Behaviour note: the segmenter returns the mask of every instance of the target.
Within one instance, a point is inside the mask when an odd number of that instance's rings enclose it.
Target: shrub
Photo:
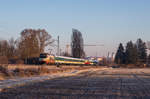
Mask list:
[[[24,61],[22,59],[18,59],[16,62],[16,64],[24,64]]]
[[[40,66],[38,69],[39,74],[44,73],[49,73],[49,72],[48,68],[44,67],[45,66]]]
[[[13,73],[17,76],[25,76],[24,71],[23,69],[17,68],[14,70],[13,69]]]
[[[5,56],[0,56],[0,64],[8,64],[8,58]]]
[[[2,66],[1,64],[0,69],[0,73],[4,75],[2,76],[11,76],[10,72],[8,71],[7,66]]]

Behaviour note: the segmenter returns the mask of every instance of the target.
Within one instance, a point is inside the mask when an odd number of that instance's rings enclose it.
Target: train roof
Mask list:
[[[86,59],[76,58],[69,57],[63,56],[54,56],[57,57],[68,59],[77,60],[84,60]]]

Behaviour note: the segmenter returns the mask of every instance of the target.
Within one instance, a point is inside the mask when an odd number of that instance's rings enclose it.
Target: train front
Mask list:
[[[47,53],[41,53],[39,59],[39,63],[42,64],[48,64],[46,65],[50,64],[54,64],[55,60],[54,62],[54,56]]]

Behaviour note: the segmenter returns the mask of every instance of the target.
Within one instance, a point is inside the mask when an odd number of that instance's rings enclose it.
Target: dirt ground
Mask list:
[[[78,75],[65,77],[61,77],[48,80],[41,82],[27,84],[27,85],[14,88],[8,89],[3,90],[0,94],[0,99],[150,99],[150,68],[137,69],[113,68],[107,68],[103,69],[99,68],[101,69],[97,69],[94,71],[89,70],[89,71],[79,73]]]

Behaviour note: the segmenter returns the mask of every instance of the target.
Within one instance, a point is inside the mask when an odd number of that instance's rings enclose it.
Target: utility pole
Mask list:
[[[107,59],[107,63],[111,62],[110,61],[110,58],[109,57],[110,53],[108,51]]]
[[[48,49],[49,53],[52,54],[52,49]]]
[[[59,56],[61,56],[62,51],[61,47],[60,49]]]
[[[58,35],[57,42],[57,54],[59,57],[60,53],[59,54],[60,51],[59,46],[60,48],[59,42],[60,44],[59,40],[59,36]]]

